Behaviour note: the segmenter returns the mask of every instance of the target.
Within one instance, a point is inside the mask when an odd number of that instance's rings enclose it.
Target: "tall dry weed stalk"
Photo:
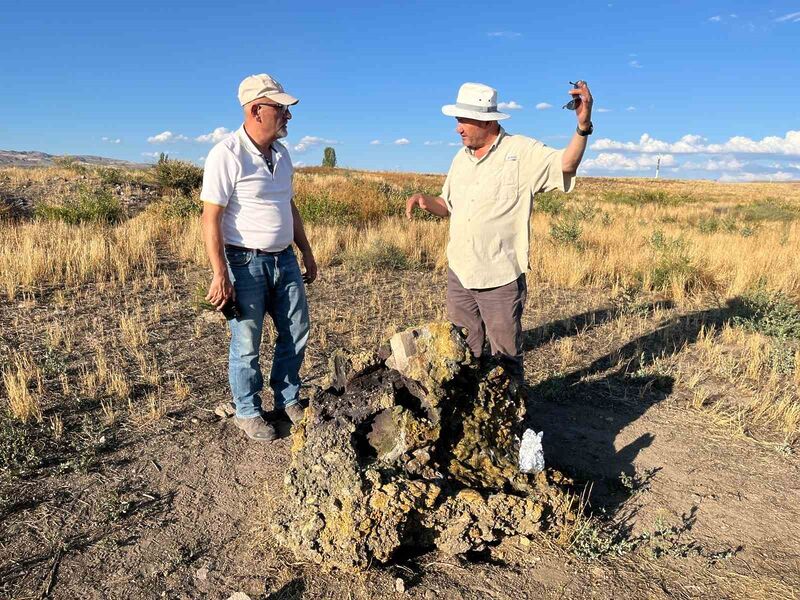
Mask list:
[[[37,366],[29,353],[21,352],[14,352],[10,359],[10,367],[3,369],[2,377],[7,397],[7,408],[12,417],[24,423],[31,420],[42,421],[42,414],[41,399],[43,392],[42,370]]]

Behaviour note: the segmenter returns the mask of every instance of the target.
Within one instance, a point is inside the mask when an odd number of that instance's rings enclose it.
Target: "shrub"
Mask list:
[[[331,168],[336,167],[337,161],[336,156],[335,149],[331,147],[326,147],[324,150],[322,166]]]
[[[534,210],[537,211],[554,216],[560,214],[566,205],[566,201],[563,194],[554,190],[553,192],[541,193],[534,196]]]
[[[401,249],[394,245],[383,240],[374,240],[369,246],[361,251],[347,256],[345,260],[352,266],[359,269],[386,270],[401,270],[409,268],[410,262]]]
[[[187,195],[180,193],[175,193],[165,197],[162,204],[163,210],[163,215],[168,218],[181,220],[198,217],[202,212],[202,203],[197,193],[191,195]]]
[[[680,282],[685,290],[690,290],[696,288],[703,282],[700,271],[692,262],[686,242],[681,237],[672,239],[666,236],[662,230],[655,230],[648,242],[654,254],[650,271],[650,282],[653,289],[663,291],[670,289],[674,282]]]
[[[717,232],[720,228],[720,222],[717,218],[712,216],[713,217],[704,217],[699,220],[697,225],[700,232],[704,234],[711,234]]]
[[[331,225],[356,224],[361,220],[356,205],[335,200],[326,194],[313,194],[294,198],[298,209],[304,222]]]
[[[121,169],[115,168],[99,168],[96,172],[100,180],[101,184],[113,186],[126,184],[128,180],[127,175]]]
[[[581,242],[582,228],[578,219],[573,215],[569,215],[564,218],[551,222],[550,236],[554,242],[565,245],[571,245],[581,250],[583,246]]]
[[[65,222],[69,224],[90,223],[105,223],[109,224],[119,222],[123,216],[123,211],[120,201],[111,191],[104,189],[90,189],[82,186],[73,197],[69,197],[60,205],[41,204],[36,206],[34,213],[36,217],[45,220],[56,220]]]
[[[156,179],[163,190],[172,190],[189,196],[192,192],[201,187],[203,178],[203,170],[195,165],[184,161],[170,160],[166,154],[162,153],[157,164],[153,167]]]
[[[54,158],[53,161],[56,166],[67,169],[76,173],[85,174],[87,171],[86,165],[78,161],[76,157],[66,155],[64,156],[59,156]]]
[[[15,472],[35,465],[37,461],[35,448],[33,446],[33,440],[27,435],[27,427],[4,417],[0,415],[0,473],[7,471]]]
[[[772,197],[752,203],[738,206],[736,211],[742,219],[749,222],[770,221],[788,222],[798,218],[800,214],[800,210],[796,207],[784,201]]]
[[[693,203],[698,200],[692,196],[687,194],[672,194],[659,190],[638,190],[633,192],[624,191],[620,192],[616,191],[606,192],[603,197],[606,202],[636,206],[644,204],[657,204],[663,206],[679,206],[684,204]]]
[[[796,304],[783,294],[779,292],[769,292],[762,287],[739,297],[731,303],[735,313],[732,321],[738,326],[773,337],[800,339],[800,309]]]

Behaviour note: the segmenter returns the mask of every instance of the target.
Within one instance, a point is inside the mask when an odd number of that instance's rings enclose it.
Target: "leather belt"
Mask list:
[[[280,254],[286,250],[286,248],[276,251],[268,251],[260,249],[242,247],[240,246],[229,244],[225,244],[225,249],[241,251],[254,252],[258,255],[267,255],[272,256]]]

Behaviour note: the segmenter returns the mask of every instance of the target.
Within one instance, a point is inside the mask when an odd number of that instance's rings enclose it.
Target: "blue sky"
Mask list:
[[[563,147],[575,128],[574,114],[563,109],[570,80],[587,79],[595,96],[594,133],[580,173],[587,175],[652,176],[659,155],[662,177],[709,178],[731,181],[800,179],[800,2],[549,2],[264,2],[143,2],[130,3],[92,2],[5,2],[0,15],[0,82],[0,150],[37,150],[57,154],[94,154],[147,163],[162,150],[179,159],[201,162],[216,138],[241,124],[236,92],[240,79],[252,73],[269,72],[302,101],[294,111],[287,140],[295,164],[319,165],[324,145],[334,145],[342,167],[445,173],[459,142],[454,120],[441,114],[441,105],[454,102],[459,85],[466,81],[484,82],[498,89],[500,102],[513,103],[506,129],[540,139],[553,147]]]

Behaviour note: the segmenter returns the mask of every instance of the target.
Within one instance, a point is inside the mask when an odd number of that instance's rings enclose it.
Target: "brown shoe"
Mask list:
[[[265,421],[260,415],[252,418],[246,418],[234,417],[233,419],[236,426],[244,431],[249,438],[256,441],[268,442],[276,439],[277,435],[273,426]]]
[[[286,414],[289,418],[293,425],[297,425],[304,419],[305,415],[305,408],[298,401],[284,408]]]

